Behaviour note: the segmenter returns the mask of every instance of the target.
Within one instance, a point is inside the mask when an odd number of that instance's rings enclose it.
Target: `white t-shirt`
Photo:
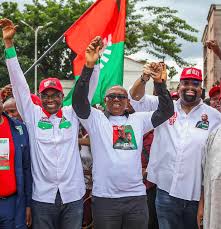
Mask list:
[[[93,157],[93,188],[92,193],[94,196],[110,198],[116,198],[130,196],[138,196],[147,194],[143,182],[141,160],[141,154],[143,142],[143,135],[147,132],[153,129],[151,119],[153,112],[139,113],[134,113],[127,118],[126,116],[110,116],[108,119],[101,111],[91,108],[90,116],[86,119],[79,119],[87,131],[90,137],[92,155]]]

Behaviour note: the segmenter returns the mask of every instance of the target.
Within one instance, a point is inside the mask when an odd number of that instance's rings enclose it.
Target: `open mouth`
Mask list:
[[[190,90],[189,90],[184,93],[188,96],[195,96],[196,93],[194,91]]]
[[[55,108],[57,106],[54,104],[47,104],[47,107],[51,109]]]
[[[112,107],[115,108],[120,108],[121,106],[121,104],[117,103],[113,103]]]

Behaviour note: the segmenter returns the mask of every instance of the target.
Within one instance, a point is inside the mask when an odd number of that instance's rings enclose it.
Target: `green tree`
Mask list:
[[[23,70],[25,71],[34,63],[34,32],[27,26],[21,23],[22,19],[32,27],[35,28],[40,25],[44,25],[49,22],[53,23],[49,26],[40,30],[38,34],[38,57],[40,57],[67,29],[75,21],[87,10],[93,1],[85,0],[33,0],[33,4],[25,4],[21,11],[18,7],[18,3],[5,2],[0,5],[0,18],[7,17],[14,21],[18,26],[17,32],[15,40],[19,59]],[[148,4],[148,0],[129,0],[127,1],[126,44],[125,54],[129,54],[134,53],[142,48],[147,52],[155,56],[160,60],[169,57],[176,61],[179,66],[183,66],[188,64],[180,57],[182,47],[179,39],[181,38],[189,42],[196,42],[197,40],[193,33],[198,32],[183,20],[177,17],[177,11],[164,7],[157,7],[149,6],[137,10],[136,5],[139,1],[142,1]],[[46,76],[54,76],[63,79],[69,76],[72,70],[71,63],[74,56],[63,41],[58,44],[41,62],[38,67],[38,79],[39,81]],[[0,58],[0,87],[8,83],[8,74],[5,65],[3,52],[4,48],[2,43],[1,46],[2,54]],[[27,79],[32,90],[34,83],[34,69],[27,74]],[[149,15],[150,20],[146,21],[144,15]],[[170,70],[173,76],[175,73],[174,69]]]

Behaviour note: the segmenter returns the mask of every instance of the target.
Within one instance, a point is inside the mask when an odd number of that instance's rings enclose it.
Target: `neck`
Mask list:
[[[192,104],[185,103],[185,102],[181,100],[181,106],[185,113],[187,114],[195,107],[200,103],[200,100]]]

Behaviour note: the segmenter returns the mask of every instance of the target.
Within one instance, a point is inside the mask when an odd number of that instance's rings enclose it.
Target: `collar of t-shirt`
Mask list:
[[[176,102],[177,108],[181,111],[182,110],[183,111],[181,104],[181,100],[179,98]],[[203,103],[202,99],[201,99],[199,104],[192,108],[194,109],[190,110],[193,111],[195,110],[203,104]]]
[[[62,116],[63,114],[61,109],[59,109],[59,111],[55,114],[58,118],[62,118]],[[48,113],[43,107],[42,110],[49,119],[52,115],[51,113],[50,115],[49,111]]]

